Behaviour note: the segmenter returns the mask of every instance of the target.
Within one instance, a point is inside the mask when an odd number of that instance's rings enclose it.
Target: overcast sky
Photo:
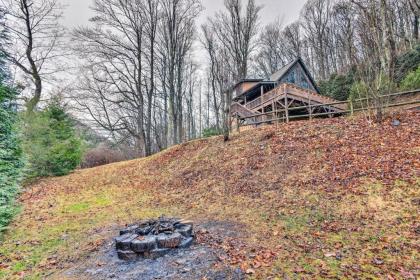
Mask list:
[[[307,0],[256,0],[256,3],[263,6],[260,16],[262,24],[266,24],[274,21],[277,19],[282,20],[285,25],[290,23],[298,19],[300,11]],[[64,25],[70,29],[82,25],[88,24],[88,20],[93,16],[90,6],[92,5],[93,0],[59,0],[66,5],[66,9],[64,13]],[[204,10],[199,18],[197,26],[198,26],[206,21],[207,17],[213,16],[215,12],[224,8],[223,6],[224,0],[201,0],[204,7]],[[197,44],[193,49],[194,55],[197,61],[201,61],[201,59],[205,59],[206,55],[205,51]],[[240,0],[245,4],[248,0]]]
[[[307,0],[256,0],[258,4],[263,5],[264,7],[261,14],[262,23],[267,23],[273,21],[277,18],[284,19],[284,23],[290,23],[299,17],[299,12]],[[65,12],[65,25],[70,28],[87,23],[92,14],[89,8],[93,0],[62,0],[62,2],[68,6]],[[200,21],[204,21],[207,17],[213,15],[215,11],[220,10],[223,6],[223,0],[202,0],[205,9],[202,14]],[[241,0],[245,3],[247,0]]]

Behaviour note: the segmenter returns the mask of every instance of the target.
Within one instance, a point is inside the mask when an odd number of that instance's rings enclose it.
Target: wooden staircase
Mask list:
[[[246,118],[254,115],[255,113],[255,112],[236,102],[234,102],[231,107],[231,115],[237,115],[242,118]]]

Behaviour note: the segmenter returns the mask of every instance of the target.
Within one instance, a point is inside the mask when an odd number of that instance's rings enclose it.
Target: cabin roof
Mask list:
[[[266,85],[272,85],[276,83],[276,82],[265,80],[261,80],[258,82],[253,86],[246,91],[242,93],[242,94],[235,97],[234,96],[234,100],[237,100],[255,90],[261,86]]]
[[[263,79],[259,79],[245,78],[247,79],[243,79],[236,83],[232,88],[233,89],[240,85],[241,84],[249,82],[255,82],[257,83],[263,81]]]
[[[282,67],[281,69],[271,75],[269,79],[271,81],[277,81],[281,79],[297,62],[297,60],[295,60],[291,62]]]
[[[288,72],[291,68],[292,68],[298,63],[301,65],[306,74],[309,78],[314,87],[318,93],[320,92],[316,84],[316,83],[311,74],[304,63],[300,57],[298,57],[298,58],[291,62],[287,64],[279,70],[270,76],[269,80],[272,81],[278,81],[282,79]]]

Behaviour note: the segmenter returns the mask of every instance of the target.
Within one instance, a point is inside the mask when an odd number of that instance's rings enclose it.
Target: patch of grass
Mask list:
[[[84,212],[90,208],[90,207],[89,203],[85,202],[79,202],[81,203],[76,203],[69,206],[65,209],[65,212],[72,213],[80,213]]]
[[[308,223],[308,217],[304,215],[295,215],[279,214],[278,218],[286,231],[287,232],[292,234],[297,233],[301,233],[307,231]]]

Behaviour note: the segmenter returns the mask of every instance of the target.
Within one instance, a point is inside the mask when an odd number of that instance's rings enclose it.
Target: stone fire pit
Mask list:
[[[188,248],[192,244],[194,239],[192,222],[179,219],[162,217],[158,219],[143,221],[137,224],[132,225],[125,229],[120,231],[120,236],[115,238],[118,257],[123,260],[135,260],[140,257],[154,259],[161,257],[168,253],[172,250],[180,248]]]

